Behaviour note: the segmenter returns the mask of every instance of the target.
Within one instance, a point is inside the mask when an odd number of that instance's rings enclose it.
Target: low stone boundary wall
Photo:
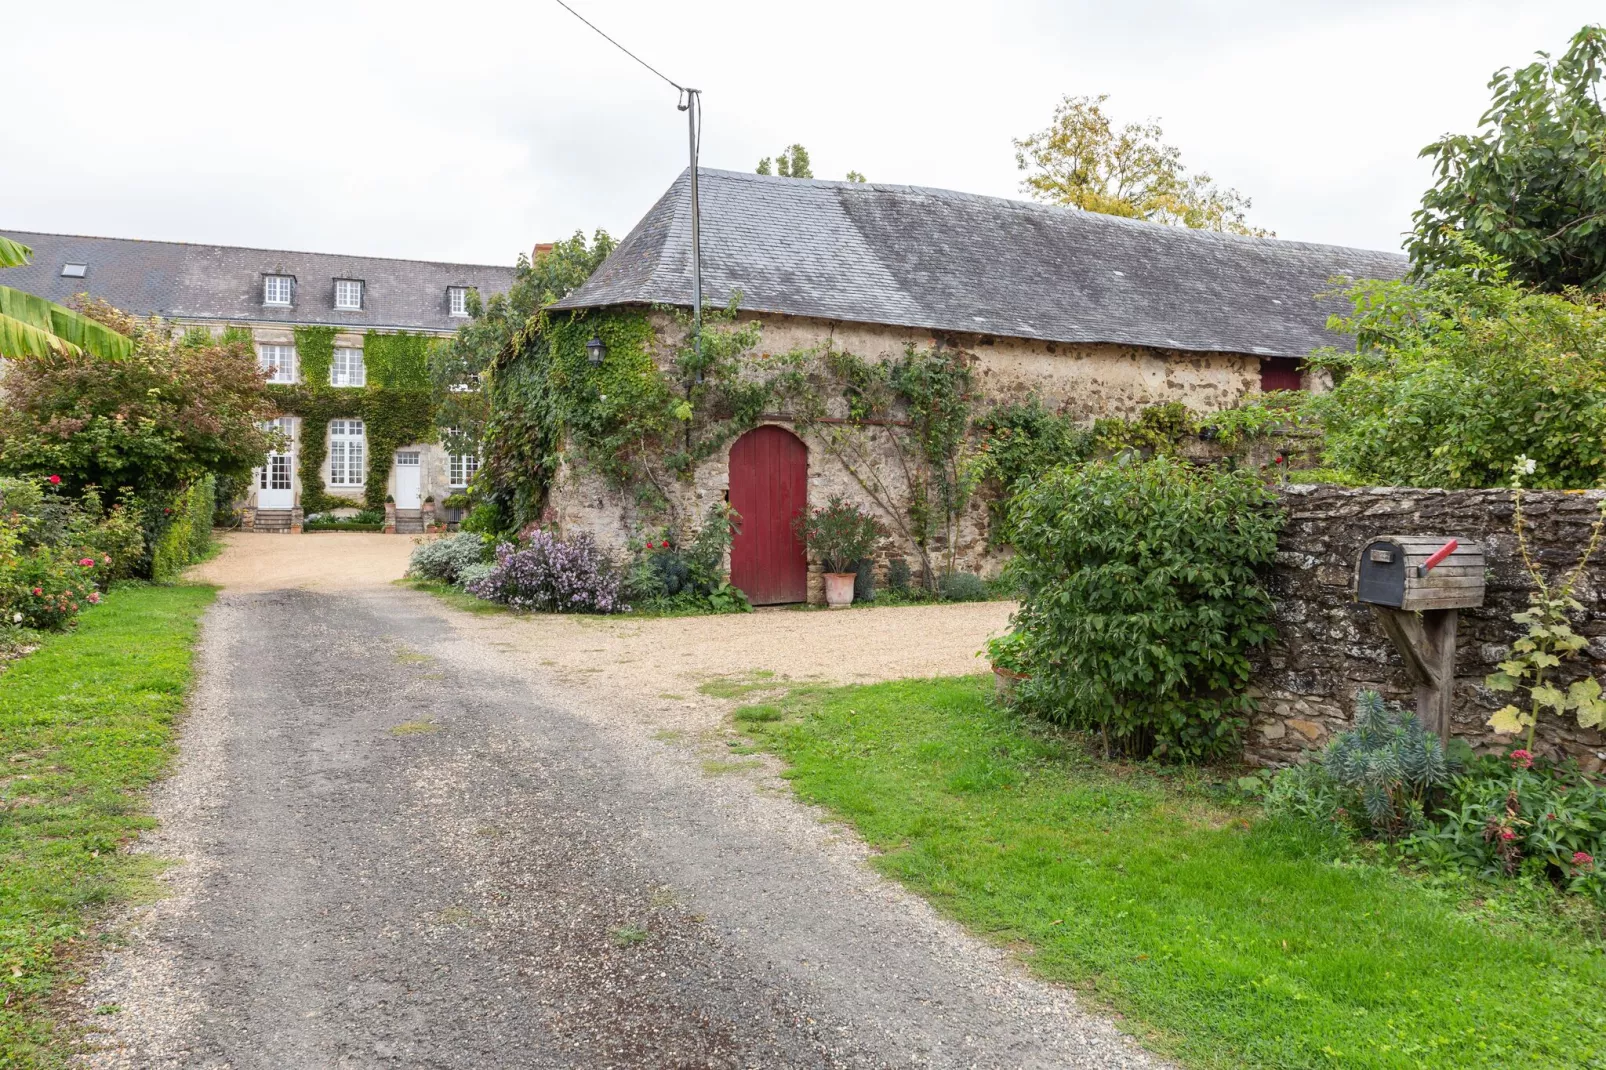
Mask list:
[[[1287,517],[1269,587],[1275,601],[1279,639],[1259,654],[1253,686],[1261,707],[1246,738],[1246,759],[1259,764],[1284,765],[1351,725],[1354,694],[1371,688],[1414,709],[1415,689],[1398,655],[1369,607],[1354,601],[1354,571],[1361,548],[1374,537],[1390,534],[1449,535],[1483,545],[1488,570],[1485,605],[1460,611],[1452,732],[1480,749],[1509,745],[1509,737],[1495,737],[1484,722],[1510,699],[1482,685],[1520,632],[1509,616],[1527,606],[1531,585],[1522,567],[1513,530],[1513,493],[1505,490],[1466,491],[1291,485],[1279,488]],[[1557,578],[1577,565],[1603,492],[1525,492],[1523,504],[1531,548],[1549,576]],[[1606,667],[1606,552],[1598,554],[1573,594],[1587,607],[1574,626],[1591,644],[1580,656],[1581,668],[1599,675]],[[1548,715],[1540,721],[1536,750],[1574,755],[1586,770],[1606,769],[1606,736]]]

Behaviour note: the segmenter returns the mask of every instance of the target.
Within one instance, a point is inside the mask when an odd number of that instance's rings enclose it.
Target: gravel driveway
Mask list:
[[[972,670],[974,652],[1009,607],[994,605],[821,613],[781,612],[687,621],[610,622],[470,616],[403,587],[372,585],[332,593],[308,589],[226,591],[205,620],[198,687],[175,771],[154,796],[162,827],[139,847],[178,862],[164,876],[168,896],[122,920],[122,940],[81,993],[100,1050],[86,1060],[93,1067],[804,1067],[823,1066],[1130,1067],[1158,1065],[1102,1020],[1081,1014],[1067,991],[1030,980],[1006,953],[977,942],[868,868],[858,841],[797,803],[764,765],[722,776],[704,760],[721,742],[728,704],[696,693],[699,679],[760,669],[802,680]]]

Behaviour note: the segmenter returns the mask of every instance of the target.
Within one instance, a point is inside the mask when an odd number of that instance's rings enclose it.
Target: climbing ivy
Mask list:
[[[424,335],[368,333],[364,338],[364,360],[368,385],[362,388],[332,387],[329,382],[336,329],[332,327],[296,327],[295,333],[301,383],[269,385],[284,413],[301,417],[301,437],[297,469],[302,489],[301,504],[305,512],[318,512],[350,504],[347,498],[328,493],[320,473],[327,454],[327,426],[334,419],[362,419],[364,426],[367,469],[364,488],[364,504],[370,508],[383,508],[393,451],[412,442],[436,442],[435,407],[425,370],[428,352],[439,340]]]

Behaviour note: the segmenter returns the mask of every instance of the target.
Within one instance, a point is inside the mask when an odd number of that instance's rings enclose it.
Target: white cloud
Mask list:
[[[0,171],[0,227],[505,263],[534,242],[602,226],[622,236],[685,165],[686,132],[673,92],[547,0],[456,5],[411,3],[141,4],[80,0],[68,21],[57,4],[9,12],[14,84],[24,86],[29,122],[10,124]],[[580,10],[669,75],[705,90],[704,166],[746,169],[794,140],[807,144],[822,178],[860,169],[873,179],[1019,196],[1010,140],[1044,126],[1060,94],[1107,92],[1119,118],[1159,117],[1189,164],[1254,197],[1253,221],[1289,238],[1394,249],[1430,174],[1415,153],[1445,130],[1471,130],[1488,101],[1484,84],[1496,67],[1526,62],[1537,48],[1558,53],[1597,5],[1556,0],[1537,6],[1443,0],[1297,5],[1273,0],[971,3],[820,0],[805,6],[715,0],[678,5],[621,0],[572,0]]]

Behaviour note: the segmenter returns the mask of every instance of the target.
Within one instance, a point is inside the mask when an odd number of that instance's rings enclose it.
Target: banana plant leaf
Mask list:
[[[0,286],[0,357],[14,358],[86,351],[107,359],[123,359],[132,353],[132,343],[130,339],[70,309],[6,286]]]
[[[0,268],[25,266],[31,260],[32,252],[31,248],[6,237],[0,235]]]

